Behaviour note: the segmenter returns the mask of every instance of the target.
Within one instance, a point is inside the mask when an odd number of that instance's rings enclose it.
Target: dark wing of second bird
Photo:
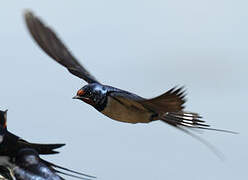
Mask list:
[[[36,150],[39,154],[54,154],[58,153],[55,149],[59,148],[65,145],[66,144],[43,144],[31,143],[23,139],[8,131],[7,126],[7,111],[0,111],[0,120],[1,134],[4,135],[1,143],[0,144],[0,155],[2,156],[6,155],[11,157],[15,155],[19,149],[26,148],[32,148]]]
[[[98,82],[77,60],[70,52],[65,46],[62,42],[51,29],[43,24],[40,19],[34,16],[31,12],[27,11],[25,14],[25,18],[28,29],[35,40],[42,49],[52,58],[57,62],[67,68],[69,72],[70,72],[74,75],[82,79],[83,79],[89,83],[93,83]]]

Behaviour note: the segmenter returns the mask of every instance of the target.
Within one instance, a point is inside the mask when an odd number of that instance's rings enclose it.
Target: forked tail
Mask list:
[[[190,128],[194,128],[201,129],[217,131],[229,133],[235,134],[239,134],[236,132],[227,130],[212,128],[209,127],[211,126],[205,123],[205,122],[199,114],[190,112],[180,111],[178,112],[170,112],[166,113],[160,117],[162,121],[174,126],[181,126]]]
[[[189,131],[190,129],[194,129],[194,128],[198,129],[202,129],[216,131],[234,134],[238,134],[237,132],[226,130],[220,129],[210,128],[210,125],[207,124],[201,119],[202,117],[196,113],[180,111],[181,112],[175,112],[177,113],[171,112],[167,113],[160,117],[160,119],[164,122],[169,124],[173,126],[187,134],[196,139],[202,143],[206,146],[218,157],[223,160],[223,154],[213,145],[204,139],[196,135]]]

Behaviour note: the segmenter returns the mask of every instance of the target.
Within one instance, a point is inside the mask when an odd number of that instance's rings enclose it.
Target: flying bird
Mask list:
[[[66,144],[37,144],[28,142],[13,134],[7,130],[7,111],[0,111],[0,173],[3,177],[8,178],[13,177],[18,180],[65,180],[57,174],[63,174],[72,177],[85,180],[90,180],[96,177],[82,173],[71,170],[67,168],[62,167],[47,161],[39,157],[39,155],[52,154],[59,153],[53,150],[59,148]]]
[[[65,67],[72,74],[86,81],[88,84],[79,89],[74,99],[78,99],[92,106],[98,111],[112,119],[127,123],[148,123],[154,121],[160,120],[166,123],[182,130],[185,132],[186,130],[181,128],[193,128],[206,129],[234,133],[230,131],[210,128],[198,113],[195,113],[184,111],[185,97],[185,93],[183,87],[174,87],[163,94],[154,98],[148,99],[139,96],[133,93],[107,85],[101,83],[82,66],[76,58],[71,53],[51,28],[46,25],[30,11],[26,11],[25,16],[26,25],[33,38],[43,51],[58,63]]]

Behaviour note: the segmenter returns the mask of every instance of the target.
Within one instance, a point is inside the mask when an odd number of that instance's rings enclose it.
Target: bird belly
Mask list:
[[[128,123],[146,123],[150,122],[151,112],[150,112],[143,108],[136,107],[130,106],[131,105],[125,103],[121,103],[111,97],[108,97],[108,101],[106,106],[103,111],[100,112],[114,120],[115,120]]]

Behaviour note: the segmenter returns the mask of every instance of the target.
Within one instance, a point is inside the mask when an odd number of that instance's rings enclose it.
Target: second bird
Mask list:
[[[182,88],[173,88],[159,96],[151,99],[146,99],[132,93],[110,86],[102,84],[91,75],[78,61],[70,52],[62,42],[51,29],[47,26],[37,17],[28,11],[25,14],[25,18],[28,29],[36,42],[50,57],[63,66],[68,69],[69,72],[78,77],[88,82],[89,83],[80,89],[74,99],[78,99],[92,106],[97,110],[112,119],[123,122],[130,123],[148,123],[154,121],[160,120],[173,126],[185,131],[182,127],[196,128],[216,130],[211,128],[206,124],[204,122],[198,114],[184,111],[185,95]],[[219,131],[225,131],[224,129]]]

